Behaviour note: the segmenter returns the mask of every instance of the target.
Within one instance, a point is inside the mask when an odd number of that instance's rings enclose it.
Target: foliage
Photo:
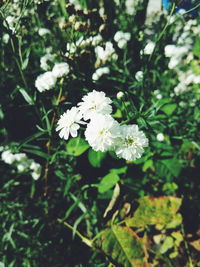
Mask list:
[[[0,2],[0,67],[0,126],[1,153],[0,168],[0,220],[1,224],[0,237],[0,265],[11,267],[67,266],[71,267],[96,266],[185,266],[192,267],[200,265],[198,258],[199,246],[199,183],[198,179],[200,155],[199,125],[200,121],[199,100],[200,69],[199,64],[200,55],[199,22],[199,4],[192,3],[191,10],[181,11],[182,3],[172,1],[167,11],[163,8],[155,14],[147,15],[148,0],[91,1],[39,0],[24,1],[10,0]],[[58,123],[63,114],[82,101],[93,90],[105,93],[108,104],[100,103],[99,107],[105,107],[120,128],[125,129],[124,125],[137,125],[138,129],[134,138],[129,133],[127,145],[137,148],[131,152],[138,158],[129,160],[125,157],[119,158],[115,147],[124,139],[119,135],[113,147],[107,150],[93,150],[84,130],[91,123],[86,119],[79,124],[78,118],[67,126],[71,130],[69,139],[59,138]],[[74,124],[78,125],[77,135],[72,136]],[[147,144],[141,146],[143,133]],[[94,124],[99,125],[101,121],[95,120]],[[91,106],[89,111],[97,107]]]

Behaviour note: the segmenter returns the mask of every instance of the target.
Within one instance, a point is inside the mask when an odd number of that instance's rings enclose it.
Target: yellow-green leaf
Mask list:
[[[118,266],[117,264],[124,267],[147,267],[148,265],[147,261],[148,255],[143,243],[141,239],[137,235],[134,231],[127,227],[123,227],[118,225],[115,225],[109,228],[102,232],[99,239],[97,243],[97,247],[99,247],[109,258],[112,262]]]

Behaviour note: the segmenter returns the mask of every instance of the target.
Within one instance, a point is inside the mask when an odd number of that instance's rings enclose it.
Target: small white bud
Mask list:
[[[159,135],[158,133],[156,137],[157,139],[157,140],[161,142],[164,141],[165,138],[164,137],[163,133],[159,133]]]
[[[123,98],[124,97],[124,93],[121,91],[117,93],[117,99],[119,100]]]

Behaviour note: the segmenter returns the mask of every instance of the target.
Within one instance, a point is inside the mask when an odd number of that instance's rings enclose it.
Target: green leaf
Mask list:
[[[200,38],[198,38],[200,37],[196,38],[193,48],[193,52],[195,56],[200,57]]]
[[[118,174],[122,174],[126,173],[128,167],[126,166],[123,167],[118,169],[110,169],[110,172],[113,173]]]
[[[67,153],[74,156],[79,156],[83,154],[89,147],[89,144],[83,139],[79,137],[74,138],[70,139],[68,143],[67,142],[66,150],[67,148]]]
[[[23,151],[33,154],[34,154],[40,157],[47,159],[49,159],[50,156],[47,154],[43,152],[38,150],[26,149],[24,147]]]
[[[101,167],[101,164],[106,155],[106,153],[105,152],[97,151],[97,152],[92,149],[90,149],[88,153],[88,159],[90,163],[93,167],[99,167],[97,168]]]
[[[153,162],[154,161],[150,159],[148,160],[144,163],[144,164],[142,168],[143,172],[147,172],[145,171],[150,168],[150,169],[154,169]]]
[[[26,89],[20,88],[19,91],[22,95],[27,103],[31,105],[35,104],[34,103],[33,99],[31,98],[25,90]]]
[[[178,175],[179,175],[182,168],[182,166],[179,161],[178,159],[174,158],[171,159],[161,160],[162,164],[163,164],[169,169],[173,176],[178,177]]]
[[[100,234],[100,238],[97,242],[97,247],[101,249],[117,267],[118,265],[126,267],[148,266],[147,259],[148,256],[146,251],[141,240],[134,231],[127,227],[117,226],[119,225],[115,225],[107,229]]]
[[[176,214],[181,204],[182,200],[179,198],[173,197],[171,196],[167,197],[167,196],[155,198],[146,196],[138,200],[139,204],[139,206],[137,209],[134,213],[132,217],[126,219],[126,225],[130,227],[141,227],[143,228],[148,226],[149,225],[157,225],[162,226],[159,228],[173,228],[180,224],[182,220],[182,218],[180,214]]]
[[[107,191],[113,187],[120,179],[120,178],[117,174],[113,173],[110,173],[108,174],[102,178],[99,184],[98,185],[98,189],[99,193],[103,193]]]
[[[165,113],[165,114],[169,116],[173,114],[173,113],[177,107],[177,104],[167,104],[165,105],[160,109]]]
[[[174,246],[174,241],[172,237],[168,236],[167,236],[164,242],[161,246],[160,249],[160,253],[163,254],[165,253]]]

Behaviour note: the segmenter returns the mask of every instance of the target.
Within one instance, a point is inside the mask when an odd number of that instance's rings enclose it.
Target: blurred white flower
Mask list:
[[[114,35],[114,39],[117,43],[118,47],[122,49],[123,48],[127,45],[127,43],[131,38],[131,34],[127,32],[125,33],[121,31],[119,31]]]
[[[143,71],[138,71],[137,73],[136,71],[135,77],[138,82],[141,82],[143,79],[143,75],[144,77]]]
[[[100,151],[104,152],[110,150],[112,150],[116,143],[120,135],[120,131],[118,122],[116,121],[109,115],[96,114],[91,120],[88,124],[85,133],[85,137],[88,142],[92,148],[96,151]]]
[[[38,30],[38,34],[41,36],[48,35],[46,34],[51,34],[51,31],[49,29],[45,28],[41,28]]]
[[[67,140],[69,137],[70,134],[72,137],[76,137],[77,136],[77,132],[80,127],[79,123],[80,124],[84,124],[84,122],[82,120],[81,122],[82,116],[78,108],[74,107],[73,107],[69,110],[68,110],[62,115],[61,116],[58,122],[58,127],[57,125],[56,131],[60,131],[59,136],[64,139]]]
[[[7,151],[3,151],[1,155],[1,158],[5,163],[10,164],[14,163],[15,159],[14,153],[13,155],[12,152],[9,150],[5,150]]]
[[[8,43],[10,38],[9,34],[5,33],[5,35],[4,33],[2,39],[5,44],[7,44]]]
[[[101,67],[103,68],[98,68],[92,76],[92,79],[96,81],[97,80],[103,75],[105,74],[109,74],[110,72],[109,68],[107,67]]]
[[[163,133],[158,133],[156,137],[157,140],[161,142],[164,141],[165,137],[164,137]]]
[[[50,68],[49,62],[53,62],[53,61],[55,57],[55,55],[51,54],[48,54],[44,55],[44,56],[40,58],[40,66],[44,71],[48,71]]]
[[[122,99],[124,97],[124,93],[121,91],[119,92],[118,92],[116,97],[117,97],[118,100]]]
[[[155,47],[155,43],[151,41],[149,41],[145,47],[144,49],[144,53],[145,55],[149,55],[152,54],[153,51]]]
[[[14,32],[15,31],[15,27],[17,23],[17,18],[13,16],[7,16],[5,20],[4,25],[6,28],[8,26],[11,31]]]
[[[148,147],[148,140],[143,132],[144,131],[139,131],[139,129],[137,125],[122,125],[124,126],[120,126],[121,133],[121,137],[119,142],[115,150],[116,155],[120,158],[123,158],[130,161],[133,161],[141,157],[144,151],[144,147]]]
[[[110,114],[112,111],[112,106],[110,105],[112,102],[110,98],[106,97],[105,93],[103,92],[99,92],[95,90],[92,91],[82,98],[83,102],[78,103],[79,109],[85,121],[86,120],[91,119],[94,115],[99,114]]]
[[[69,65],[67,63],[63,62],[59,63],[56,63],[54,67],[53,68],[52,72],[55,77],[58,78],[62,77],[68,74],[69,72]]]
[[[43,92],[43,91],[52,89],[55,86],[57,79],[53,74],[51,71],[47,71],[49,72],[46,72],[38,76],[35,82],[35,87],[37,88],[39,92]]]
[[[41,175],[41,166],[40,164],[35,162],[36,161],[32,161],[31,165],[30,166],[31,171],[32,169],[32,174],[31,172],[32,177],[34,180],[38,180]]]
[[[114,59],[112,60],[116,60],[118,57],[113,47],[113,44],[110,42],[106,42],[105,47],[106,48],[104,48],[100,46],[95,47],[95,51],[97,59],[98,60],[105,62]]]

